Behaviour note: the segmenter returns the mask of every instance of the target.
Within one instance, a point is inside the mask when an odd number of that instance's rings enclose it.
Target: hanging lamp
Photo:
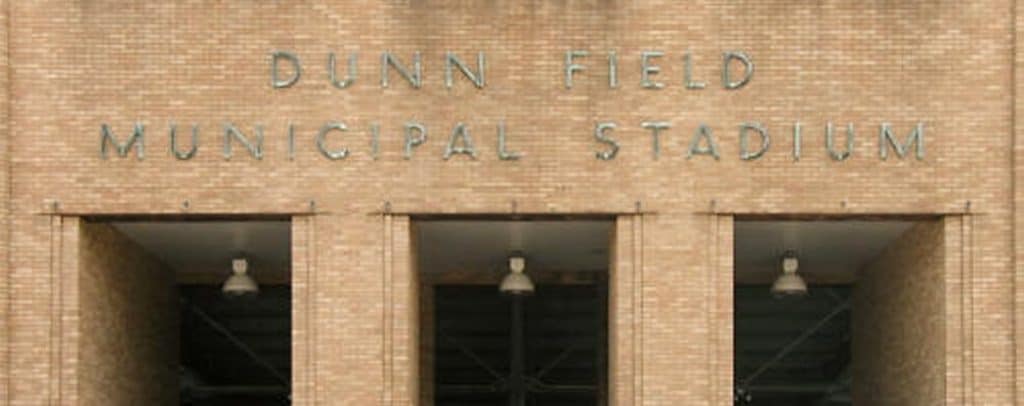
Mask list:
[[[524,273],[525,267],[525,259],[520,256],[514,256],[509,258],[509,267],[510,271],[503,279],[499,287],[501,293],[512,295],[531,295],[535,289],[530,277]]]
[[[786,297],[803,296],[808,293],[808,288],[806,282],[797,272],[799,265],[799,261],[794,251],[788,251],[782,256],[781,263],[782,272],[776,279],[771,288],[772,294],[777,297]]]
[[[225,295],[233,296],[256,295],[259,291],[259,287],[257,283],[248,273],[248,261],[244,258],[237,258],[232,261],[232,273],[223,284],[222,291]]]

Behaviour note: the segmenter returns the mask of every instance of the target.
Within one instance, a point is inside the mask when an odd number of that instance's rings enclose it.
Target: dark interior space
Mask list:
[[[734,374],[742,394],[736,405],[767,406],[831,406],[850,405],[851,317],[849,302],[850,288],[842,285],[824,286],[809,286],[808,295],[796,298],[779,298],[772,294],[770,285],[738,285],[735,290],[735,319]]]
[[[603,371],[607,370],[607,305],[607,293],[603,284],[557,285],[540,284],[532,296],[510,296],[500,294],[494,285],[435,285],[435,401],[438,406],[461,405],[495,405],[508,404],[509,394],[508,382],[513,346],[522,344],[526,391],[526,405],[545,406],[599,405],[604,396]],[[522,300],[523,341],[518,344],[512,338],[515,300]]]
[[[182,370],[181,403],[185,405],[287,405],[291,363],[291,323],[290,310],[291,294],[289,285],[263,286],[258,295],[234,297],[225,296],[218,285],[179,285],[181,309],[180,361]]]

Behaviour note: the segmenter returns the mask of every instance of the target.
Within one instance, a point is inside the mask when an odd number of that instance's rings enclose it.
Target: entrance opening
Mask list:
[[[541,219],[508,221],[446,220],[415,221],[418,269],[420,282],[421,404],[454,405],[607,405],[608,369],[608,274],[612,219],[562,220]]]
[[[735,221],[735,326],[734,349],[735,405],[810,405],[823,406],[892,404],[919,405],[943,403],[944,358],[943,287],[943,234],[940,220],[873,220]]]
[[[287,219],[231,219],[227,220],[171,221],[152,220],[95,220],[84,223],[82,234],[81,310],[83,314],[82,377],[81,396],[101,398],[96,404],[267,405],[290,405],[291,357],[291,222]],[[121,387],[114,390],[109,386],[115,376]],[[105,372],[94,375],[94,367]]]

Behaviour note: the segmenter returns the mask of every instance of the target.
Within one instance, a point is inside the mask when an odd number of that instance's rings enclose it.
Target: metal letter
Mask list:
[[[477,88],[483,88],[485,85],[485,56],[483,52],[478,52],[477,59],[478,73],[472,72],[453,52],[447,52],[445,59],[445,84],[448,89],[452,88],[453,84],[453,65],[459,69]]]
[[[188,160],[194,157],[198,149],[198,125],[194,124],[192,127],[191,136],[191,147],[188,151],[184,152],[179,151],[177,147],[176,124],[172,122],[169,127],[170,145],[170,152],[179,160]]]
[[[855,132],[853,123],[849,123],[847,126],[846,135],[846,149],[842,152],[836,152],[834,148],[833,122],[828,122],[826,126],[825,139],[827,152],[834,161],[843,161],[849,158],[852,154],[854,146],[854,142]]]
[[[687,159],[691,158],[695,155],[712,155],[718,161],[720,157],[715,140],[714,141],[712,130],[706,125],[701,123],[696,131],[694,136],[691,141],[687,154]],[[707,139],[707,147],[701,147],[701,140]]]
[[[706,86],[706,82],[698,81],[693,81],[693,76],[692,55],[690,51],[686,51],[683,56],[684,60],[684,81],[686,89],[704,89]]]
[[[666,129],[670,128],[670,123],[661,121],[657,122],[645,122],[641,123],[641,127],[651,130],[652,140],[652,149],[653,157],[656,161],[660,154],[660,143],[659,139],[660,131]]]
[[[330,160],[338,160],[346,158],[349,154],[349,151],[346,147],[336,151],[329,151],[326,146],[326,137],[329,132],[333,130],[343,132],[347,131],[347,126],[341,122],[329,122],[322,127],[318,132],[316,139],[316,145],[322,155]]]
[[[609,80],[609,88],[617,88],[619,85],[618,81],[617,68],[618,60],[616,51],[609,51],[608,58]]]
[[[596,155],[597,159],[604,160],[613,160],[620,148],[620,146],[618,142],[607,135],[606,133],[616,128],[616,124],[612,122],[602,122],[596,124],[594,134],[595,139],[599,142],[609,145],[611,147],[609,150],[597,152]]]
[[[740,156],[741,160],[754,160],[760,158],[767,151],[770,146],[770,138],[767,129],[759,123],[744,123],[740,125],[739,135],[740,139]],[[756,131],[761,136],[761,147],[757,151],[749,152],[749,131]]]
[[[288,158],[290,161],[294,161],[295,154],[294,131],[294,125],[289,122],[288,127]]]
[[[802,124],[799,122],[795,122],[793,126],[793,161],[799,161],[801,156],[802,138]]]
[[[459,122],[454,127],[449,141],[447,145],[443,156],[444,160],[449,160],[453,154],[465,154],[470,156],[471,158],[476,159],[476,152],[472,140],[464,123]],[[462,146],[455,146],[461,138]]]
[[[379,151],[380,129],[379,123],[374,122],[370,124],[371,140],[371,155],[374,161],[379,158],[380,149]]]
[[[271,82],[272,88],[287,88],[297,83],[301,76],[301,65],[297,56],[291,52],[281,51],[273,51],[271,54],[270,66],[271,72]],[[279,79],[279,67],[278,65],[280,60],[286,60],[292,65],[293,73],[291,77],[284,79]]]
[[[587,56],[590,53],[584,50],[571,50],[566,52],[565,57],[565,87],[570,90],[573,86],[573,73],[584,70],[584,66],[574,63],[574,58]]]
[[[349,87],[357,79],[357,54],[353,52],[350,55],[348,59],[348,64],[347,73],[344,80],[338,80],[336,70],[336,57],[335,53],[331,52],[328,58],[328,77],[331,84],[338,89],[343,89]]]
[[[232,155],[232,139],[239,141],[250,153],[254,159],[261,160],[263,156],[262,147],[264,137],[262,125],[255,125],[256,139],[256,144],[251,143],[245,135],[236,127],[231,123],[225,123],[224,130],[224,142],[223,153],[226,160],[230,160]]]
[[[499,121],[497,128],[498,156],[500,160],[518,160],[522,155],[521,153],[507,150],[506,143],[506,133],[505,124],[503,121]]]
[[[923,160],[925,155],[924,142],[924,134],[923,123],[919,122],[903,144],[898,143],[892,133],[891,124],[887,123],[880,124],[880,137],[879,141],[880,147],[880,158],[885,161],[888,156],[888,151],[887,144],[892,145],[900,159],[904,158],[912,143],[915,145],[915,158],[918,160]]]
[[[397,72],[411,84],[413,88],[420,89],[422,82],[422,73],[421,56],[419,52],[415,52],[413,58],[413,72],[410,72],[406,67],[402,65],[400,60],[389,52],[383,52],[381,59],[381,86],[385,88],[389,87],[388,70],[389,65],[394,67]]]
[[[661,57],[665,54],[660,51],[643,51],[641,54],[641,86],[648,89],[660,89],[664,87],[664,83],[653,81],[650,77],[659,73],[660,71],[660,67],[650,64],[652,58],[657,58]]]
[[[101,124],[100,154],[102,159],[108,159],[107,147],[108,143],[114,146],[119,156],[123,158],[127,157],[129,149],[135,144],[136,150],[136,155],[138,160],[144,159],[144,127],[142,123],[135,123],[132,135],[123,143],[119,143],[110,128],[107,124]]]
[[[722,75],[724,88],[728,90],[734,90],[744,86],[750,81],[754,72],[754,66],[749,57],[745,53],[737,51],[730,51],[723,54],[723,60]],[[737,81],[732,81],[730,66],[732,60],[738,60],[744,65],[745,69],[743,78]]]
[[[404,158],[408,160],[412,157],[413,148],[422,144],[426,141],[427,135],[427,129],[423,124],[416,122],[407,122],[405,125],[405,139]],[[414,132],[419,134],[418,136],[414,136]]]

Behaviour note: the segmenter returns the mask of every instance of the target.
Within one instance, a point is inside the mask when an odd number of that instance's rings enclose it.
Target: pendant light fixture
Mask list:
[[[521,256],[513,256],[509,258],[509,267],[510,271],[503,279],[499,287],[501,293],[512,295],[531,295],[534,291],[534,286],[529,276],[524,273],[525,267],[525,259]]]
[[[248,261],[244,258],[237,258],[232,261],[232,273],[224,283],[222,287],[222,292],[226,295],[231,296],[256,295],[259,291],[259,287],[255,280],[247,273],[248,269]]]
[[[782,272],[775,281],[771,288],[772,294],[777,297],[788,297],[803,296],[808,293],[807,284],[797,272],[799,265],[799,261],[794,251],[788,251],[782,256],[781,263]]]

